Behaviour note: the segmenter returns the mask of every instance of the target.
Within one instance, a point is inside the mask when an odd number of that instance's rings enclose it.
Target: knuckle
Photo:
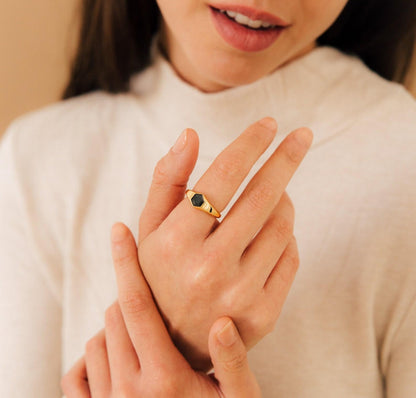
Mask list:
[[[190,279],[190,292],[194,291],[197,295],[202,291],[215,290],[217,278],[216,279],[217,272],[215,271],[221,268],[222,261],[221,256],[216,251],[210,251],[201,256],[200,263],[193,273]]]
[[[151,377],[151,382],[149,388],[149,392],[148,396],[155,397],[177,397],[181,396],[179,382],[176,377],[172,374],[172,370],[168,371],[165,370],[161,364],[153,373]],[[129,395],[130,398],[133,395]]]
[[[250,208],[254,210],[258,210],[264,207],[265,204],[273,200],[275,195],[275,190],[272,182],[268,180],[263,180],[262,182],[257,184],[257,185],[250,188],[247,193],[247,201]]]
[[[285,190],[282,195],[281,200],[283,202],[287,212],[290,216],[290,218],[294,220],[295,216],[295,208],[293,202]]]
[[[299,164],[303,157],[305,152],[305,148],[303,144],[299,142],[298,142],[296,138],[292,136],[288,141],[284,148],[283,153],[286,159],[290,164],[295,165]]]
[[[279,216],[275,221],[275,228],[276,234],[279,239],[284,239],[287,241],[293,233],[293,221],[286,216]]]
[[[290,249],[288,251],[288,261],[290,265],[290,268],[294,270],[295,273],[298,269],[300,264],[300,260],[299,255],[296,244],[296,240],[293,236],[292,239],[291,243],[295,243],[292,245],[290,245]]]
[[[224,261],[224,258],[223,251],[220,246],[216,247],[211,247],[205,251],[202,257],[202,263],[205,267],[210,268],[215,268],[219,269],[217,267],[222,265]]]
[[[114,383],[114,387],[112,388],[116,391],[113,391],[113,395],[112,396],[119,398],[126,398],[131,397],[135,395],[135,389],[132,388],[130,381],[122,380],[121,380],[116,383]]]
[[[264,305],[261,311],[257,311],[253,316],[254,323],[260,339],[268,334],[273,331],[275,322],[275,317],[273,314],[272,309],[269,305]]]
[[[273,332],[275,328],[276,323],[276,319],[271,319],[264,325],[264,329],[265,335],[267,335]]]
[[[298,255],[297,253],[290,256],[289,261],[292,271],[292,275],[293,275],[298,271],[300,264],[300,260]]]
[[[247,134],[248,132],[248,137],[251,138],[250,144],[256,145],[260,141],[266,142],[269,142],[274,135],[270,135],[270,127],[267,123],[265,126],[261,120],[258,122],[256,122],[248,127],[246,130]]]
[[[272,314],[267,313],[267,316],[263,316],[263,317],[261,320],[261,327],[264,334],[264,336],[270,333],[274,330],[275,322],[274,316],[273,318],[271,315]]]
[[[225,154],[219,158],[213,164],[213,169],[217,177],[222,180],[232,180],[241,173],[241,170],[245,168],[245,159],[247,158],[247,154],[240,150],[240,151],[235,149],[230,153]]]
[[[123,309],[123,313],[132,316],[139,315],[145,312],[150,308],[153,301],[148,294],[137,291],[138,292],[133,292],[126,294],[119,298],[121,308]]]
[[[278,274],[280,278],[285,285],[290,285],[293,281],[299,267],[300,263],[298,252],[288,251],[287,250],[286,255],[284,260],[287,265],[288,266],[283,267],[282,266],[280,270],[278,270]]]
[[[241,351],[234,355],[230,358],[224,358],[222,362],[222,363],[224,370],[230,373],[238,373],[242,371],[245,367],[246,366],[247,356],[245,352]]]
[[[115,265],[118,267],[124,268],[133,262],[136,262],[136,253],[133,254],[132,250],[123,247],[114,254]]]
[[[165,185],[169,180],[169,168],[168,166],[166,157],[162,157],[157,163],[154,170],[153,175],[153,183],[157,185]]]
[[[174,225],[172,228],[165,228],[163,232],[163,244],[160,245],[160,255],[164,263],[168,263],[172,261],[172,258],[176,258],[179,254],[180,248],[184,246],[180,241],[182,234],[178,232]]]
[[[227,291],[229,293],[228,285],[230,277],[229,269],[231,260],[230,260],[221,248],[218,248],[214,247],[207,247],[202,254],[193,256],[189,261],[190,266],[185,281],[186,293],[191,299],[200,300],[201,297],[219,298],[219,292]],[[220,268],[224,272],[217,273]],[[226,285],[228,289],[224,289]]]
[[[158,396],[163,397],[173,397],[178,396],[179,390],[174,378],[172,377],[164,377],[162,383],[159,384],[160,392],[161,394]]]
[[[100,335],[96,335],[94,336],[88,340],[85,346],[85,351],[87,356],[88,356],[95,353],[103,347],[103,343],[104,343],[100,337]]]
[[[190,297],[199,296],[202,291],[210,291],[212,288],[212,283],[211,276],[209,270],[205,267],[201,267],[196,270],[196,272],[191,275],[188,281],[187,288],[187,292]]]
[[[232,285],[227,288],[226,292],[222,294],[221,299],[221,304],[224,309],[224,313],[230,314],[234,314],[236,312],[243,312],[248,309],[249,303],[251,298],[246,295],[242,294],[240,287],[235,285]]]
[[[118,303],[116,302],[106,309],[105,314],[105,323],[106,327],[110,327],[110,328],[116,325],[117,325],[120,320],[119,312]]]

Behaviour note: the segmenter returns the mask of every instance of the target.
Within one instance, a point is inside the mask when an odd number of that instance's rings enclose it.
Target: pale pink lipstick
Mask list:
[[[282,32],[289,24],[280,18],[272,14],[244,6],[234,5],[230,5],[210,4],[211,16],[216,30],[225,41],[232,46],[242,51],[252,52],[264,50],[271,46]],[[244,15],[253,20],[260,20],[275,26],[267,28],[261,28],[255,29],[237,22],[226,14],[222,12],[223,10],[232,11]]]

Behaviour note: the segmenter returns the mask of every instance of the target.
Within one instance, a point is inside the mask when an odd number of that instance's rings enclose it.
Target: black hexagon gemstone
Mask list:
[[[201,207],[204,202],[204,198],[203,198],[202,194],[195,194],[191,199],[192,204],[197,207]]]

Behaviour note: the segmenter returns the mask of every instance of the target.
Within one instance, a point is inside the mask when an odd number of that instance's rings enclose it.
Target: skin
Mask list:
[[[196,133],[192,130],[186,131],[187,139],[179,152],[174,148],[162,159],[172,174],[162,181],[156,171],[140,224],[142,240],[159,241],[165,236],[163,225],[178,235],[172,225],[179,225],[177,218],[188,221],[185,241],[194,240],[194,247],[189,248],[203,259],[208,252],[208,260],[200,267],[192,267],[191,262],[184,264],[194,253],[183,257],[165,256],[160,245],[152,257],[159,255],[159,269],[175,268],[169,280],[167,297],[178,306],[175,311],[183,312],[182,305],[187,306],[185,313],[189,319],[194,313],[206,312],[189,330],[202,330],[208,356],[214,367],[214,378],[194,369],[190,362],[174,344],[156,305],[140,260],[140,240],[137,248],[132,232],[123,224],[117,222],[112,229],[112,252],[118,287],[118,301],[108,308],[105,315],[105,329],[87,341],[84,355],[63,378],[61,384],[63,391],[68,398],[107,397],[121,396],[138,397],[261,397],[260,389],[247,363],[247,342],[242,338],[244,333],[251,337],[252,330],[247,331],[243,321],[233,322],[228,316],[218,315],[225,310],[232,313],[236,310],[227,305],[230,290],[242,298],[243,306],[235,305],[250,326],[254,324],[255,338],[260,338],[266,334],[263,322],[272,325],[277,318],[294,277],[299,263],[296,244],[291,233],[293,214],[290,201],[284,191],[285,186],[305,155],[311,143],[312,135],[309,129],[301,128],[291,133],[279,146],[269,160],[249,183],[247,192],[258,192],[256,188],[267,180],[273,184],[259,189],[266,196],[259,205],[250,195],[242,196],[221,224],[206,213],[195,211],[184,198],[184,186],[178,182],[188,177],[193,167],[198,142]],[[252,125],[226,149],[200,179],[196,186],[208,188],[216,178],[217,165],[234,152],[250,148],[261,133],[269,135],[250,158],[244,157],[244,164],[221,183],[219,209],[225,207],[247,171],[274,135],[277,127],[271,118],[266,118]],[[224,235],[235,234],[234,224],[239,223],[241,230],[234,241],[235,247],[227,245],[228,251],[222,251],[220,257],[233,253],[241,260],[245,240],[257,232],[259,223],[265,226],[250,243],[245,260],[219,264],[211,260],[211,245],[218,246]],[[200,293],[206,299],[197,303],[186,294],[177,301],[171,292],[183,288],[194,276],[209,288]],[[241,223],[239,213],[248,210],[244,206],[251,206],[252,216]],[[222,299],[212,301],[210,306],[205,305],[208,295],[218,295]],[[218,266],[229,267],[228,274],[217,272]],[[281,169],[279,178],[270,178],[270,173]],[[289,217],[282,230],[280,217]],[[260,325],[256,325],[248,318],[261,319]],[[225,279],[228,285],[219,287],[218,281]],[[238,315],[231,314],[233,319],[238,319]]]
[[[211,366],[207,344],[209,330],[214,321],[223,314],[233,318],[247,347],[251,347],[273,329],[297,269],[298,261],[296,243],[293,237],[294,213],[293,205],[285,191],[286,186],[305,155],[312,141],[312,132],[306,128],[301,128],[288,135],[270,158],[256,174],[221,223],[208,214],[195,210],[184,196],[187,181],[195,163],[198,143],[194,130],[187,129],[187,142],[181,152],[170,151],[156,166],[149,197],[139,223],[139,259],[145,276],[150,285],[174,341],[194,368],[206,370]],[[207,198],[212,198],[214,207],[220,212],[226,207],[254,164],[270,144],[276,133],[276,122],[271,118],[265,118],[250,126],[218,156],[194,187],[194,191],[204,193]]]
[[[211,216],[194,209],[184,196],[188,180],[198,156],[198,135],[189,128],[178,142],[156,166],[147,202],[139,221],[139,241],[136,248],[131,232],[126,233],[125,242],[113,256],[116,269],[119,291],[118,303],[107,309],[105,331],[99,333],[87,343],[85,356],[79,360],[63,379],[62,385],[68,397],[141,396],[195,396],[195,390],[202,396],[240,397],[260,397],[258,386],[246,362],[246,350],[271,331],[278,317],[299,265],[299,257],[293,233],[294,210],[285,188],[312,144],[312,132],[307,128],[300,128],[289,134],[249,184],[227,215],[220,223]],[[246,53],[229,46],[213,28],[206,0],[157,0],[163,16],[160,46],[180,77],[202,91],[213,92],[252,82],[313,49],[317,45],[315,41],[335,20],[348,0],[241,1],[237,2],[276,14],[291,24],[271,47],[260,52]],[[192,190],[204,193],[221,213],[254,163],[273,140],[277,127],[270,117],[251,125],[217,157]],[[237,343],[225,348],[218,343],[218,332],[229,319],[225,315],[231,317]],[[217,382],[212,384],[191,368],[205,370],[213,363]],[[182,371],[187,377],[177,377]],[[237,3],[226,0],[222,4]]]
[[[209,339],[210,353],[214,364],[215,378],[192,369],[188,363],[173,344],[160,316],[149,289],[138,264],[137,249],[133,234],[123,223],[116,223],[112,230],[112,252],[120,299],[108,308],[105,315],[105,328],[87,342],[85,354],[64,377],[61,383],[62,389],[67,398],[102,398],[125,397],[155,398],[159,397],[182,398],[192,397],[211,398],[237,397],[242,398],[259,398],[261,395],[259,387],[248,365],[246,349],[231,319],[227,317],[223,317],[216,321],[210,331]]]
[[[241,85],[250,83],[272,72],[281,66],[310,51],[316,46],[316,39],[331,26],[347,3],[347,0],[293,0],[289,1],[273,0],[217,0],[222,4],[240,4],[253,7],[274,14],[290,24],[270,47],[262,51],[249,53],[238,50],[226,43],[217,32],[211,21],[209,6],[211,0],[156,0],[163,16],[161,46],[167,57],[179,75],[187,82],[205,92],[214,92]]]

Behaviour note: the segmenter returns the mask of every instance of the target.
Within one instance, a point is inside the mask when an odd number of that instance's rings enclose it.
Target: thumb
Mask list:
[[[215,322],[210,331],[209,338],[209,349],[212,362],[214,366],[215,376],[218,382],[221,392],[225,398],[243,397],[257,398],[261,397],[261,392],[254,375],[250,369],[247,358],[247,351],[235,325],[229,317],[222,317]]]
[[[149,192],[147,200],[139,221],[139,243],[158,227],[176,206],[184,197],[189,177],[195,165],[198,155],[199,142],[197,133],[192,129],[188,128],[184,130],[168,153],[158,162],[154,170],[152,183]]]

